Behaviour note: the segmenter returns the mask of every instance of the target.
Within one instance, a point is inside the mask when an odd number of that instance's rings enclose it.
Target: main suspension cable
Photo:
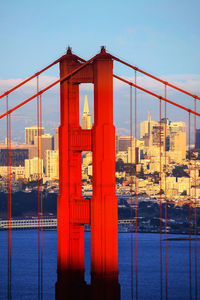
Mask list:
[[[54,82],[43,89],[42,89],[37,93],[25,100],[13,108],[9,110],[1,115],[0,114],[0,119],[4,118],[6,115],[10,114],[26,104],[27,103],[36,98],[40,95],[42,94],[53,87],[54,86],[61,82],[65,82],[63,81],[67,80],[74,75],[84,68],[84,67],[93,61],[97,56],[98,55],[96,55],[89,60],[84,63],[80,66],[71,72],[59,79]]]
[[[140,86],[136,85],[133,83],[123,78],[113,74],[113,77],[123,82],[133,86],[142,91],[153,96],[158,99],[160,99],[170,104],[179,108],[181,108],[181,109],[196,115],[199,116],[200,116],[200,113],[198,113],[190,109],[185,107],[170,100],[157,94],[150,91]],[[1,115],[0,118],[1,120]]]
[[[200,100],[200,97],[197,96],[191,93],[176,86],[157,77],[146,72],[141,69],[134,66],[112,55],[112,58],[117,61],[137,71],[155,80],[160,82],[166,86],[168,86],[181,92],[196,99]]]
[[[62,56],[56,60],[52,63],[48,65],[44,68],[33,75],[24,80],[20,83],[12,88],[1,95],[0,94],[0,99],[6,96],[25,84],[30,81],[36,77],[40,76],[39,75],[47,70],[61,61],[66,55],[66,54]],[[85,60],[76,55],[73,56],[77,58],[76,59],[84,63],[86,62]]]

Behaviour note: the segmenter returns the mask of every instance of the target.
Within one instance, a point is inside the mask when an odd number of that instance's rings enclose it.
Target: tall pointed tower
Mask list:
[[[89,112],[89,108],[87,95],[85,95],[84,108],[82,116],[82,129],[90,129],[92,128],[91,117],[90,113]]]

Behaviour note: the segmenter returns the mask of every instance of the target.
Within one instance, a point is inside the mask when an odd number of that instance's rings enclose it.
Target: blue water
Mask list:
[[[27,230],[23,231],[12,231],[12,299],[21,300],[37,300],[37,230]],[[138,299],[155,300],[160,299],[160,261],[159,234],[138,234]],[[168,300],[185,300],[189,299],[189,241],[168,241]],[[56,278],[56,231],[44,231],[43,237],[44,251],[44,289],[43,300],[53,300],[55,296],[54,289]],[[131,254],[130,233],[119,233],[119,279],[121,287],[121,299],[131,299],[131,271],[130,258]],[[7,231],[0,231],[0,299],[7,299]],[[85,232],[86,280],[89,281],[90,277],[90,232]],[[194,298],[194,243],[192,240],[192,292]],[[198,240],[198,290],[200,295],[200,265],[199,254],[200,249]],[[163,299],[165,299],[165,280],[164,257],[164,241],[163,243]],[[135,268],[134,270],[134,292],[135,294]],[[178,235],[168,235],[168,237],[178,237]]]

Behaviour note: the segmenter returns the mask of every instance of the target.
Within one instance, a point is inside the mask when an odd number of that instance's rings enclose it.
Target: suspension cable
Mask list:
[[[1,119],[7,115],[10,114],[26,104],[27,103],[36,98],[40,95],[42,94],[53,87],[54,86],[61,82],[65,82],[63,81],[67,80],[74,75],[84,68],[84,67],[93,61],[97,56],[98,55],[96,55],[89,60],[82,64],[82,65],[75,69],[71,72],[59,79],[54,82],[43,89],[42,89],[37,93],[25,100],[18,105],[11,109],[1,115],[0,114],[0,119]]]
[[[49,65],[33,75],[29,77],[17,85],[12,88],[1,95],[0,94],[0,99],[11,93],[28,82],[38,76],[42,73],[50,68],[59,62],[60,62],[61,58],[58,59]]]
[[[123,82],[133,86],[142,91],[153,96],[158,99],[160,99],[166,102],[179,108],[181,108],[181,109],[196,115],[199,116],[200,116],[200,113],[198,113],[181,105],[178,104],[166,98],[161,96],[146,89],[140,86],[136,85],[133,83],[125,79],[113,74],[113,77]],[[2,116],[4,117],[3,114]],[[1,120],[1,115],[0,118]]]
[[[134,66],[112,55],[112,58],[117,61],[137,71],[155,80],[160,82],[166,86],[168,86],[181,92],[196,99],[200,100],[200,97],[197,96],[191,93],[176,86],[157,77],[152,75],[151,74],[146,72],[141,69]]]
[[[39,75],[47,70],[53,66],[61,61],[66,55],[66,54],[62,56],[56,60],[52,63],[47,66],[33,75],[29,77],[17,85],[12,88],[1,95],[0,94],[0,99],[7,95],[11,93],[15,90],[22,86],[28,82],[36,77],[40,76]],[[77,60],[78,60],[85,63],[86,61],[78,56],[76,55],[73,56],[77,58]]]

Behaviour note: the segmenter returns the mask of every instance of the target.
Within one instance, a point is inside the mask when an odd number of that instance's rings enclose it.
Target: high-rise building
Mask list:
[[[59,150],[59,128],[57,127],[55,132],[54,135],[54,144],[53,147],[54,145],[54,150]]]
[[[44,167],[46,170],[46,161],[45,157],[46,153],[46,150],[52,150],[52,136],[49,134],[44,134],[39,138],[41,138],[42,148],[42,156],[44,163]],[[34,139],[34,144],[36,148],[38,145],[38,136],[35,136]]]
[[[119,136],[118,139],[118,151],[128,151],[128,147],[132,146],[131,145],[131,137],[129,136]]]
[[[39,132],[39,136],[43,134],[44,134],[44,129],[43,127],[39,127],[39,131],[37,126],[33,126],[31,127],[26,127],[25,130],[25,143],[30,145],[34,144],[34,137],[38,136],[38,130]]]
[[[161,143],[162,150],[163,152],[165,145],[165,123],[166,125],[166,150],[169,151],[180,151],[181,153],[181,157],[184,158],[186,154],[186,124],[183,122],[172,122],[168,119],[162,118],[161,120],[161,124],[157,122],[151,120],[151,116],[149,114],[148,116],[148,120],[147,121],[141,122],[140,126],[141,132],[141,138],[144,142],[145,147],[157,147],[159,148]]]
[[[88,100],[87,95],[85,95],[84,108],[82,116],[82,129],[90,129],[92,128],[91,117],[89,110]]]
[[[196,129],[196,150],[199,151],[200,151],[200,129]]]
[[[59,179],[59,159],[58,150],[46,150],[45,156],[46,164],[46,176],[51,178],[52,179]]]
[[[88,152],[86,152],[83,157],[82,160],[82,166],[84,167],[88,167],[89,164],[92,164],[92,152],[90,151]]]
[[[177,122],[170,122],[170,133],[176,133],[181,131],[182,132],[186,132],[186,126],[185,122],[179,121]]]
[[[25,177],[28,178],[33,177],[34,179],[40,177],[41,177],[41,170],[43,170],[43,160],[37,157],[35,157],[31,159],[25,159]]]
[[[119,151],[119,135],[117,134],[115,134],[115,152],[116,156]]]
[[[179,155],[179,159],[185,159],[186,157],[186,132],[180,131],[178,131],[178,132],[170,134],[170,150],[174,152],[177,152],[177,155]]]
[[[164,147],[165,145],[165,140],[164,142],[165,136],[165,124],[161,123],[161,124],[158,123],[152,127],[152,129],[151,136],[152,134],[151,146],[158,147],[160,147],[160,143],[161,143],[161,147]],[[166,131],[166,150],[169,151],[170,145],[170,140],[169,136],[170,136],[169,126],[167,124]]]
[[[128,147],[128,163],[136,163],[136,164],[140,163],[141,155],[141,151],[143,150],[144,146],[144,141],[136,140],[138,139],[133,138],[132,142],[132,146],[130,147]]]
[[[141,138],[144,142],[144,145],[147,147],[154,145],[153,144],[152,138],[153,139],[152,133],[153,127],[159,125],[156,121],[151,120],[151,115],[149,111],[148,114],[148,120],[146,120],[140,123],[140,140]]]

